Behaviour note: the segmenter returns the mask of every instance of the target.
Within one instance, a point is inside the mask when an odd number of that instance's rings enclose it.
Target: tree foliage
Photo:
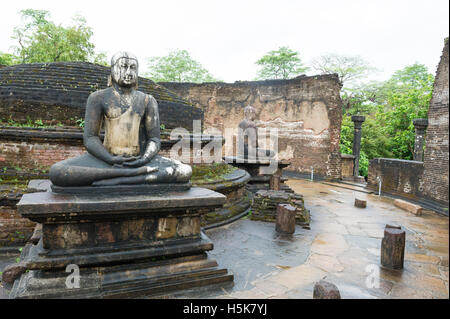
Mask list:
[[[258,60],[257,59],[256,64],[260,66],[260,68],[257,73],[257,79],[261,80],[270,79],[286,79],[294,77],[302,74],[310,68],[304,66],[299,56],[299,53],[294,51],[290,49],[286,46],[282,46],[277,50],[271,51],[266,54]]]
[[[346,87],[350,86],[358,80],[365,78],[371,72],[375,70],[375,68],[371,67],[369,63],[359,56],[349,56],[334,54],[327,54],[319,57],[313,60],[312,64],[312,68],[317,71],[323,74],[327,74],[334,73],[338,74],[340,80],[342,84]]]
[[[106,56],[104,53],[96,54],[94,50],[94,45],[90,40],[93,33],[91,28],[86,23],[86,19],[78,14],[73,19],[73,25],[66,27],[58,25],[48,19],[50,15],[48,11],[42,10],[27,9],[20,11],[23,21],[22,25],[15,27],[13,33],[13,39],[17,40],[18,45],[14,47],[14,53],[19,59],[21,63],[47,62],[66,61],[86,61],[103,64],[106,64]]]
[[[217,81],[201,64],[192,58],[187,50],[176,50],[169,52],[168,56],[158,57],[153,57],[149,59],[149,72],[144,74],[156,82],[192,82],[196,83],[205,82],[212,82]]]
[[[415,131],[412,121],[416,118],[427,118],[428,109],[434,81],[434,76],[428,73],[427,68],[423,65],[416,63],[395,72],[390,79],[384,82],[373,82],[353,89],[350,96],[343,97],[348,103],[345,109],[341,129],[341,153],[351,154],[353,135],[353,124],[351,120],[351,115],[365,115],[366,119],[362,127],[360,170],[360,175],[367,176],[368,160],[381,157],[388,158],[413,159]]]
[[[0,65],[4,65],[8,66],[13,65],[19,63],[19,58],[16,56],[12,54],[1,52],[0,53]]]

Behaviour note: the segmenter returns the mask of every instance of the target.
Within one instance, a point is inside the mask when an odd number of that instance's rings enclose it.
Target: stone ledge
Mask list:
[[[408,202],[400,199],[397,199],[393,201],[395,206],[405,210],[417,216],[419,216],[422,214],[422,210],[423,210],[421,206],[414,204]]]

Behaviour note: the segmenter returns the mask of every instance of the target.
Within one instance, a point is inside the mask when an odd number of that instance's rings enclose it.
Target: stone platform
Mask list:
[[[271,176],[276,175],[281,176],[281,171],[285,168],[290,165],[290,163],[279,161],[273,158],[246,158],[235,156],[225,156],[224,159],[225,162],[233,166],[246,171],[250,174],[250,180],[247,186],[248,190],[255,194],[260,189],[266,190],[270,189],[268,187]],[[282,178],[280,187],[283,189],[287,189],[284,185],[285,179]]]
[[[28,244],[22,252],[21,259],[28,271],[15,281],[9,298],[94,298],[151,296],[176,290],[220,283],[231,283],[234,277],[225,269],[219,269],[215,260],[209,259],[206,252],[213,249],[213,244],[201,230],[200,225],[201,215],[223,206],[226,196],[207,189],[194,187],[186,191],[147,195],[79,195],[57,194],[50,192],[41,192],[24,195],[18,205],[18,209],[21,215],[42,225],[42,237],[36,245]],[[66,267],[71,264],[76,265],[80,272],[80,288],[68,289],[66,285],[67,276]]]

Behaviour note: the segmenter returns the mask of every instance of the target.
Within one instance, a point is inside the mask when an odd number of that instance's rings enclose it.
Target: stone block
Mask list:
[[[313,295],[313,299],[341,299],[340,293],[337,287],[333,284],[329,282],[322,280],[318,281],[320,282],[315,283],[314,288]]]
[[[367,204],[367,201],[366,200],[362,200],[355,198],[355,201],[354,206],[357,207],[362,208],[366,208]]]
[[[417,216],[420,216],[422,213],[422,207],[418,205],[414,204],[411,203],[404,200],[398,199],[397,199],[394,201],[394,205],[411,213]]]
[[[17,263],[9,265],[5,267],[2,273],[2,281],[6,283],[11,284],[22,274],[27,270],[27,264],[24,262],[19,262],[21,263]]]

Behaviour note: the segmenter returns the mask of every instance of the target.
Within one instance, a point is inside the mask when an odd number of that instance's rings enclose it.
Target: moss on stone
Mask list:
[[[213,182],[217,182],[225,180],[224,176],[238,169],[226,163],[213,163],[215,164],[207,165],[201,164],[192,166],[192,175],[191,180],[194,184],[196,183]]]

